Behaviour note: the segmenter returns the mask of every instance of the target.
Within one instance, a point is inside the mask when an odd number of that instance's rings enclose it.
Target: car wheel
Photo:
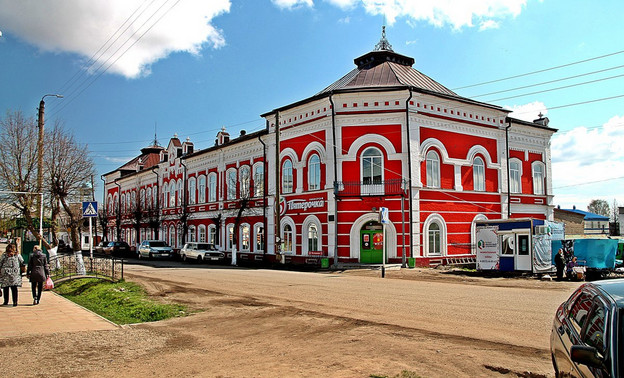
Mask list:
[[[182,256],[183,263],[184,262],[188,261],[187,260],[187,257],[184,253]]]
[[[203,261],[202,257],[203,256],[199,255],[197,257],[197,262],[200,263]]]
[[[137,257],[139,260],[142,259],[142,255],[139,251],[137,254]]]
[[[153,255],[150,251],[149,256],[150,261],[152,258],[153,260]]]

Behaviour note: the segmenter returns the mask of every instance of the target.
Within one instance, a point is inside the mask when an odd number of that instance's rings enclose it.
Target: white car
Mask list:
[[[157,258],[170,258],[174,257],[174,253],[172,247],[168,246],[166,242],[161,240],[144,240],[140,245],[138,251],[138,259],[146,257],[150,259]]]
[[[180,251],[180,255],[183,261],[195,261],[199,262],[204,261],[221,261],[225,258],[225,254],[223,252],[219,251],[211,244],[203,243],[190,242],[185,244],[183,248]]]

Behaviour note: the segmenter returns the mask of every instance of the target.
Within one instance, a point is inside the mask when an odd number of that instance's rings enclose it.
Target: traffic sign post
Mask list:
[[[386,249],[387,245],[386,238],[386,225],[390,223],[389,216],[389,210],[385,207],[381,207],[379,211],[380,221],[383,227],[383,240],[382,263],[382,278],[385,278],[385,268],[386,256],[387,252]]]
[[[98,205],[97,201],[83,201],[82,204],[82,209],[83,217],[88,217],[89,221],[89,236],[90,234],[89,245],[90,257],[93,258],[93,241],[92,222],[92,218],[97,216],[97,211]]]

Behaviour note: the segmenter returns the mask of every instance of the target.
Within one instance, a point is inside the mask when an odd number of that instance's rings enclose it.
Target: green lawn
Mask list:
[[[63,282],[56,285],[54,291],[68,299],[118,324],[128,324],[155,321],[186,315],[188,311],[184,306],[175,304],[164,304],[150,300],[142,286],[130,282],[122,281],[114,283],[97,279],[77,279]]]

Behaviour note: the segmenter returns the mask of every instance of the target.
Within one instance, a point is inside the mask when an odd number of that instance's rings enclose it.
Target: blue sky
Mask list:
[[[242,129],[252,132],[265,126],[260,114],[311,96],[354,68],[353,59],[371,50],[380,38],[381,27],[385,19],[388,39],[396,52],[415,58],[414,67],[459,94],[513,109],[515,117],[531,120],[541,111],[551,119],[550,126],[559,129],[552,142],[554,205],[584,209],[591,199],[598,198],[624,205],[624,75],[624,22],[624,2],[615,0],[589,1],[477,0],[468,1],[348,0],[111,0],[93,3],[79,0],[31,1],[0,0],[0,112],[20,110],[35,117],[39,101],[45,93],[63,93],[64,99],[46,98],[46,125],[58,119],[90,148],[100,174],[114,170],[152,141],[156,130],[159,142],[165,145],[175,132],[182,139],[190,137],[198,149],[212,146],[217,131],[223,126],[234,136]],[[93,56],[97,57],[96,64],[88,64]]]

